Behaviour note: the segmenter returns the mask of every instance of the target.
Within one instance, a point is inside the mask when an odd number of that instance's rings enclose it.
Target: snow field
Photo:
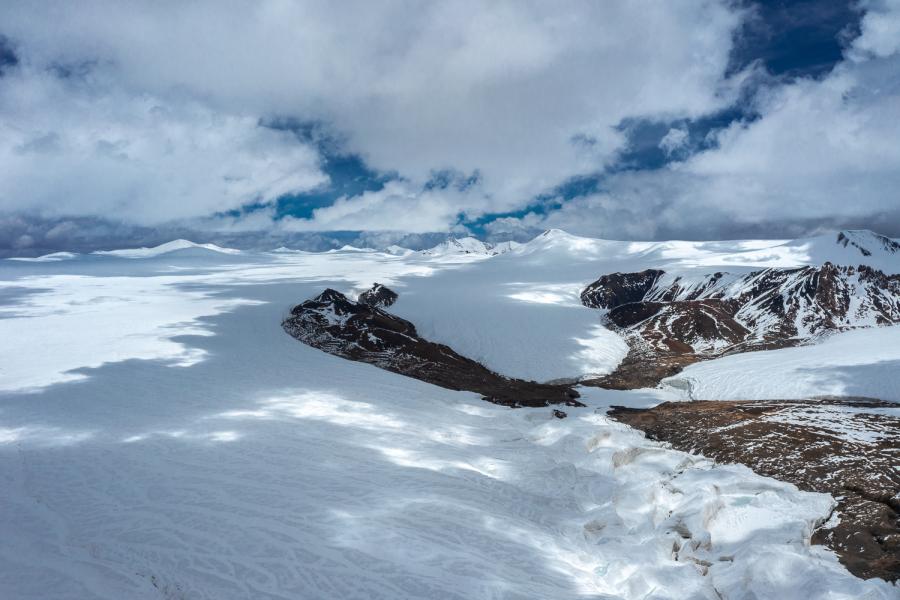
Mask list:
[[[291,305],[331,287],[350,292],[380,281],[401,293],[396,312],[462,353],[515,369],[531,379],[614,367],[617,347],[591,311],[572,304],[580,286],[611,270],[629,270],[648,257],[627,257],[627,243],[581,241],[553,235],[543,248],[518,248],[494,258],[362,253],[238,255],[158,255],[137,260],[114,256],[0,265],[4,303],[0,331],[0,443],[0,597],[17,599],[448,598],[762,599],[766,598],[897,599],[897,586],[853,578],[828,550],[807,544],[812,529],[828,516],[834,501],[752,473],[665,448],[601,414],[609,404],[652,405],[673,392],[582,390],[587,408],[566,408],[568,419],[554,419],[550,408],[513,410],[319,352],[283,334],[279,322]],[[773,376],[758,371],[745,385]]]
[[[663,381],[663,385],[693,399],[737,400],[742,399],[797,399],[821,396],[849,396],[868,397],[900,402],[900,326],[849,331],[833,335],[814,345],[733,355],[688,366],[679,374]]]

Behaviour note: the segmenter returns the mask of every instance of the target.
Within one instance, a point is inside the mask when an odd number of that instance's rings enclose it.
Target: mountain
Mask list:
[[[506,253],[521,246],[517,242],[511,241],[496,244],[487,243],[472,237],[458,238],[451,237],[444,242],[432,248],[422,251],[422,254],[430,256],[437,256],[457,254],[467,254],[493,256]]]
[[[57,262],[65,260],[70,260],[78,257],[78,254],[70,252],[56,252],[36,257],[14,257],[7,259],[9,260],[27,262]]]
[[[571,406],[584,406],[575,400],[580,394],[568,386],[544,384],[505,377],[486,368],[481,364],[457,353],[448,346],[431,342],[419,335],[414,324],[383,310],[397,299],[397,293],[377,283],[354,302],[336,290],[327,289],[317,296],[293,307],[289,316],[281,325],[289,335],[311,346],[347,359],[373,364],[385,370],[409,376],[450,390],[469,390],[482,394],[485,400],[509,406],[545,406],[551,404],[565,404]],[[566,414],[558,411],[556,415],[561,419]]]
[[[807,264],[821,265],[827,262],[840,265],[854,265],[865,264],[892,273],[900,272],[900,242],[868,230],[843,230],[813,237],[797,239],[784,244],[784,249],[801,255]]]
[[[403,247],[396,245],[391,245],[382,250],[386,253],[391,254],[397,256],[405,256],[409,254],[413,253],[413,250]]]
[[[581,300],[585,306],[605,311],[604,320],[629,339],[632,352],[620,368],[629,372],[614,382],[617,387],[628,386],[628,376],[641,372],[635,384],[642,386],[649,384],[647,363],[662,367],[653,375],[670,376],[690,362],[730,353],[790,346],[810,341],[821,335],[853,329],[888,325],[900,322],[900,275],[888,274],[863,264],[857,267],[837,265],[827,262],[823,265],[794,268],[773,268],[736,274],[723,272],[691,276],[650,269],[633,273],[615,273],[602,276],[582,291]]]
[[[180,254],[195,254],[214,253],[234,255],[239,254],[241,250],[220,247],[214,244],[200,244],[182,239],[178,239],[150,248],[145,247],[132,249],[123,249],[104,251],[94,251],[95,255],[111,256],[125,258],[150,258],[176,252]]]

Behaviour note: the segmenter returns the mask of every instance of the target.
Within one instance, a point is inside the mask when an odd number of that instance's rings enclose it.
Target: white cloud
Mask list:
[[[277,0],[247,3],[208,0],[188,3],[89,0],[78,4],[49,0],[45,2],[6,2],[0,8],[0,24],[32,70],[30,77],[4,81],[3,87],[49,85],[33,71],[56,63],[77,67],[90,64],[91,93],[69,103],[68,92],[45,92],[36,105],[24,103],[0,113],[9,134],[16,120],[25,124],[16,141],[50,156],[52,149],[83,160],[50,163],[54,176],[26,195],[23,183],[35,179],[40,161],[28,161],[6,149],[1,167],[15,179],[3,192],[3,207],[16,208],[29,201],[43,207],[79,173],[83,181],[59,208],[95,213],[111,208],[95,198],[122,198],[121,217],[147,221],[167,215],[176,218],[229,207],[248,195],[271,196],[284,189],[295,189],[317,182],[315,164],[308,151],[282,135],[253,127],[255,117],[288,116],[326,121],[347,136],[347,144],[377,169],[397,172],[415,188],[436,169],[481,174],[481,187],[458,201],[473,212],[513,209],[572,175],[593,171],[612,161],[626,139],[613,127],[626,117],[693,117],[730,103],[738,80],[723,80],[734,31],[743,16],[731,1],[703,0],[672,3],[511,2],[296,2]],[[349,199],[316,214],[316,224],[353,223],[365,228],[406,221],[411,205],[420,213],[415,223],[444,228],[454,224],[458,210],[449,210],[447,194],[428,193],[417,202],[400,192]],[[117,164],[123,139],[137,162]],[[225,173],[235,171],[245,178],[241,184],[223,184]],[[157,208],[147,208],[161,197],[173,198]],[[164,117],[150,111],[154,105],[164,106]],[[43,126],[47,114],[56,120]]]
[[[413,233],[421,233],[447,230],[455,223],[460,212],[476,213],[483,208],[484,197],[475,190],[437,189],[423,191],[405,181],[391,181],[382,190],[366,192],[358,196],[340,198],[332,205],[315,209],[310,219],[286,218],[279,223],[280,228],[290,231],[357,230],[384,231],[401,231]]]
[[[868,11],[861,24],[861,35],[855,40],[850,55],[858,60],[868,54],[883,57],[887,57],[900,51],[900,7],[900,0],[871,0],[862,4]]]
[[[669,156],[686,145],[688,140],[688,131],[683,128],[671,128],[661,140],[658,147],[663,150]]]
[[[761,118],[749,123],[734,123],[716,135],[718,146],[654,172],[627,172],[608,177],[604,193],[576,200],[545,216],[531,215],[521,222],[532,228],[559,227],[582,233],[615,237],[720,237],[750,232],[780,236],[796,227],[801,232],[817,226],[834,227],[845,223],[875,227],[881,222],[893,233],[900,229],[900,38],[891,34],[900,27],[900,2],[871,4],[862,22],[862,34],[847,51],[845,60],[822,80],[803,79],[759,91],[755,102]],[[512,228],[509,222],[496,224],[496,228]]]
[[[230,209],[255,200],[270,200],[288,192],[308,190],[327,180],[318,167],[317,151],[298,142],[293,135],[258,126],[256,117],[217,112],[198,102],[167,100],[152,96],[128,94],[106,83],[58,78],[47,72],[27,68],[4,78],[0,84],[0,212],[25,211],[46,216],[99,215],[141,224],[149,224],[201,216]]]
[[[199,0],[190,3],[89,0],[79,3],[50,1],[0,3],[0,24],[22,61],[0,80],[0,213],[36,213],[43,216],[106,217],[139,224],[174,222],[235,233],[269,229],[284,232],[361,229],[421,232],[452,229],[459,217],[516,210],[573,175],[594,172],[614,162],[628,140],[614,127],[627,117],[664,121],[703,116],[731,104],[746,74],[724,77],[734,32],[744,15],[734,2],[707,0],[661,3],[637,2],[333,2],[268,0],[252,3]],[[495,222],[491,230],[518,232],[553,226],[606,237],[716,237],[768,228],[890,219],[900,229],[900,55],[900,0],[867,0],[860,33],[835,71],[822,79],[772,83],[757,94],[758,121],[734,124],[716,135],[717,146],[655,172],[630,171],[609,175],[602,192],[567,202],[557,211]],[[316,151],[288,133],[257,126],[273,116],[323,122],[346,137],[346,145],[377,169],[399,173],[401,181],[315,210],[310,219],[287,218],[273,225],[274,210],[261,210],[238,219],[206,217],[250,201],[313,188],[324,181]],[[421,190],[435,170],[479,175],[477,185]],[[675,127],[659,144],[671,156],[682,156],[688,131]],[[71,224],[42,236],[18,224],[12,229],[41,243],[73,236]],[[66,79],[55,75],[62,67],[76,74]]]

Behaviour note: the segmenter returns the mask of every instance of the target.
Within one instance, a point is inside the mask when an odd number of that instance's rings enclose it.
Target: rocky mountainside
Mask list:
[[[475,361],[460,355],[448,346],[431,342],[421,337],[412,323],[389,313],[380,307],[392,305],[398,294],[382,285],[377,285],[360,295],[360,302],[354,302],[338,291],[327,289],[319,295],[294,307],[282,326],[291,336],[311,346],[340,357],[375,365],[386,370],[422,380],[448,389],[473,391],[482,394],[486,400],[500,404],[516,406],[544,406],[550,404],[581,405],[575,400],[579,393],[565,385],[543,384],[505,377],[492,371]]]
[[[605,311],[605,321],[628,338],[632,353],[620,368],[635,368],[649,361],[656,361],[655,369],[663,364],[662,376],[672,375],[689,362],[729,353],[795,345],[828,333],[856,328],[887,325],[900,322],[900,275],[890,275],[866,265],[842,266],[827,262],[823,265],[797,268],[770,268],[742,274],[716,272],[698,276],[671,275],[661,270],[653,269],[631,273],[615,273],[603,276],[583,290],[581,297],[583,305]]]

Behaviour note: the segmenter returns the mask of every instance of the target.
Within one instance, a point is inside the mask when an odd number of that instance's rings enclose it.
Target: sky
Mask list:
[[[0,256],[33,255],[53,251],[148,245],[181,237],[251,248],[287,245],[317,250],[344,244],[425,246],[451,235],[524,240],[549,227],[609,239],[714,239],[798,237],[841,228],[869,228],[897,238],[900,228],[900,0],[695,1],[667,2],[393,1],[192,0],[188,1],[7,1],[0,4]]]

